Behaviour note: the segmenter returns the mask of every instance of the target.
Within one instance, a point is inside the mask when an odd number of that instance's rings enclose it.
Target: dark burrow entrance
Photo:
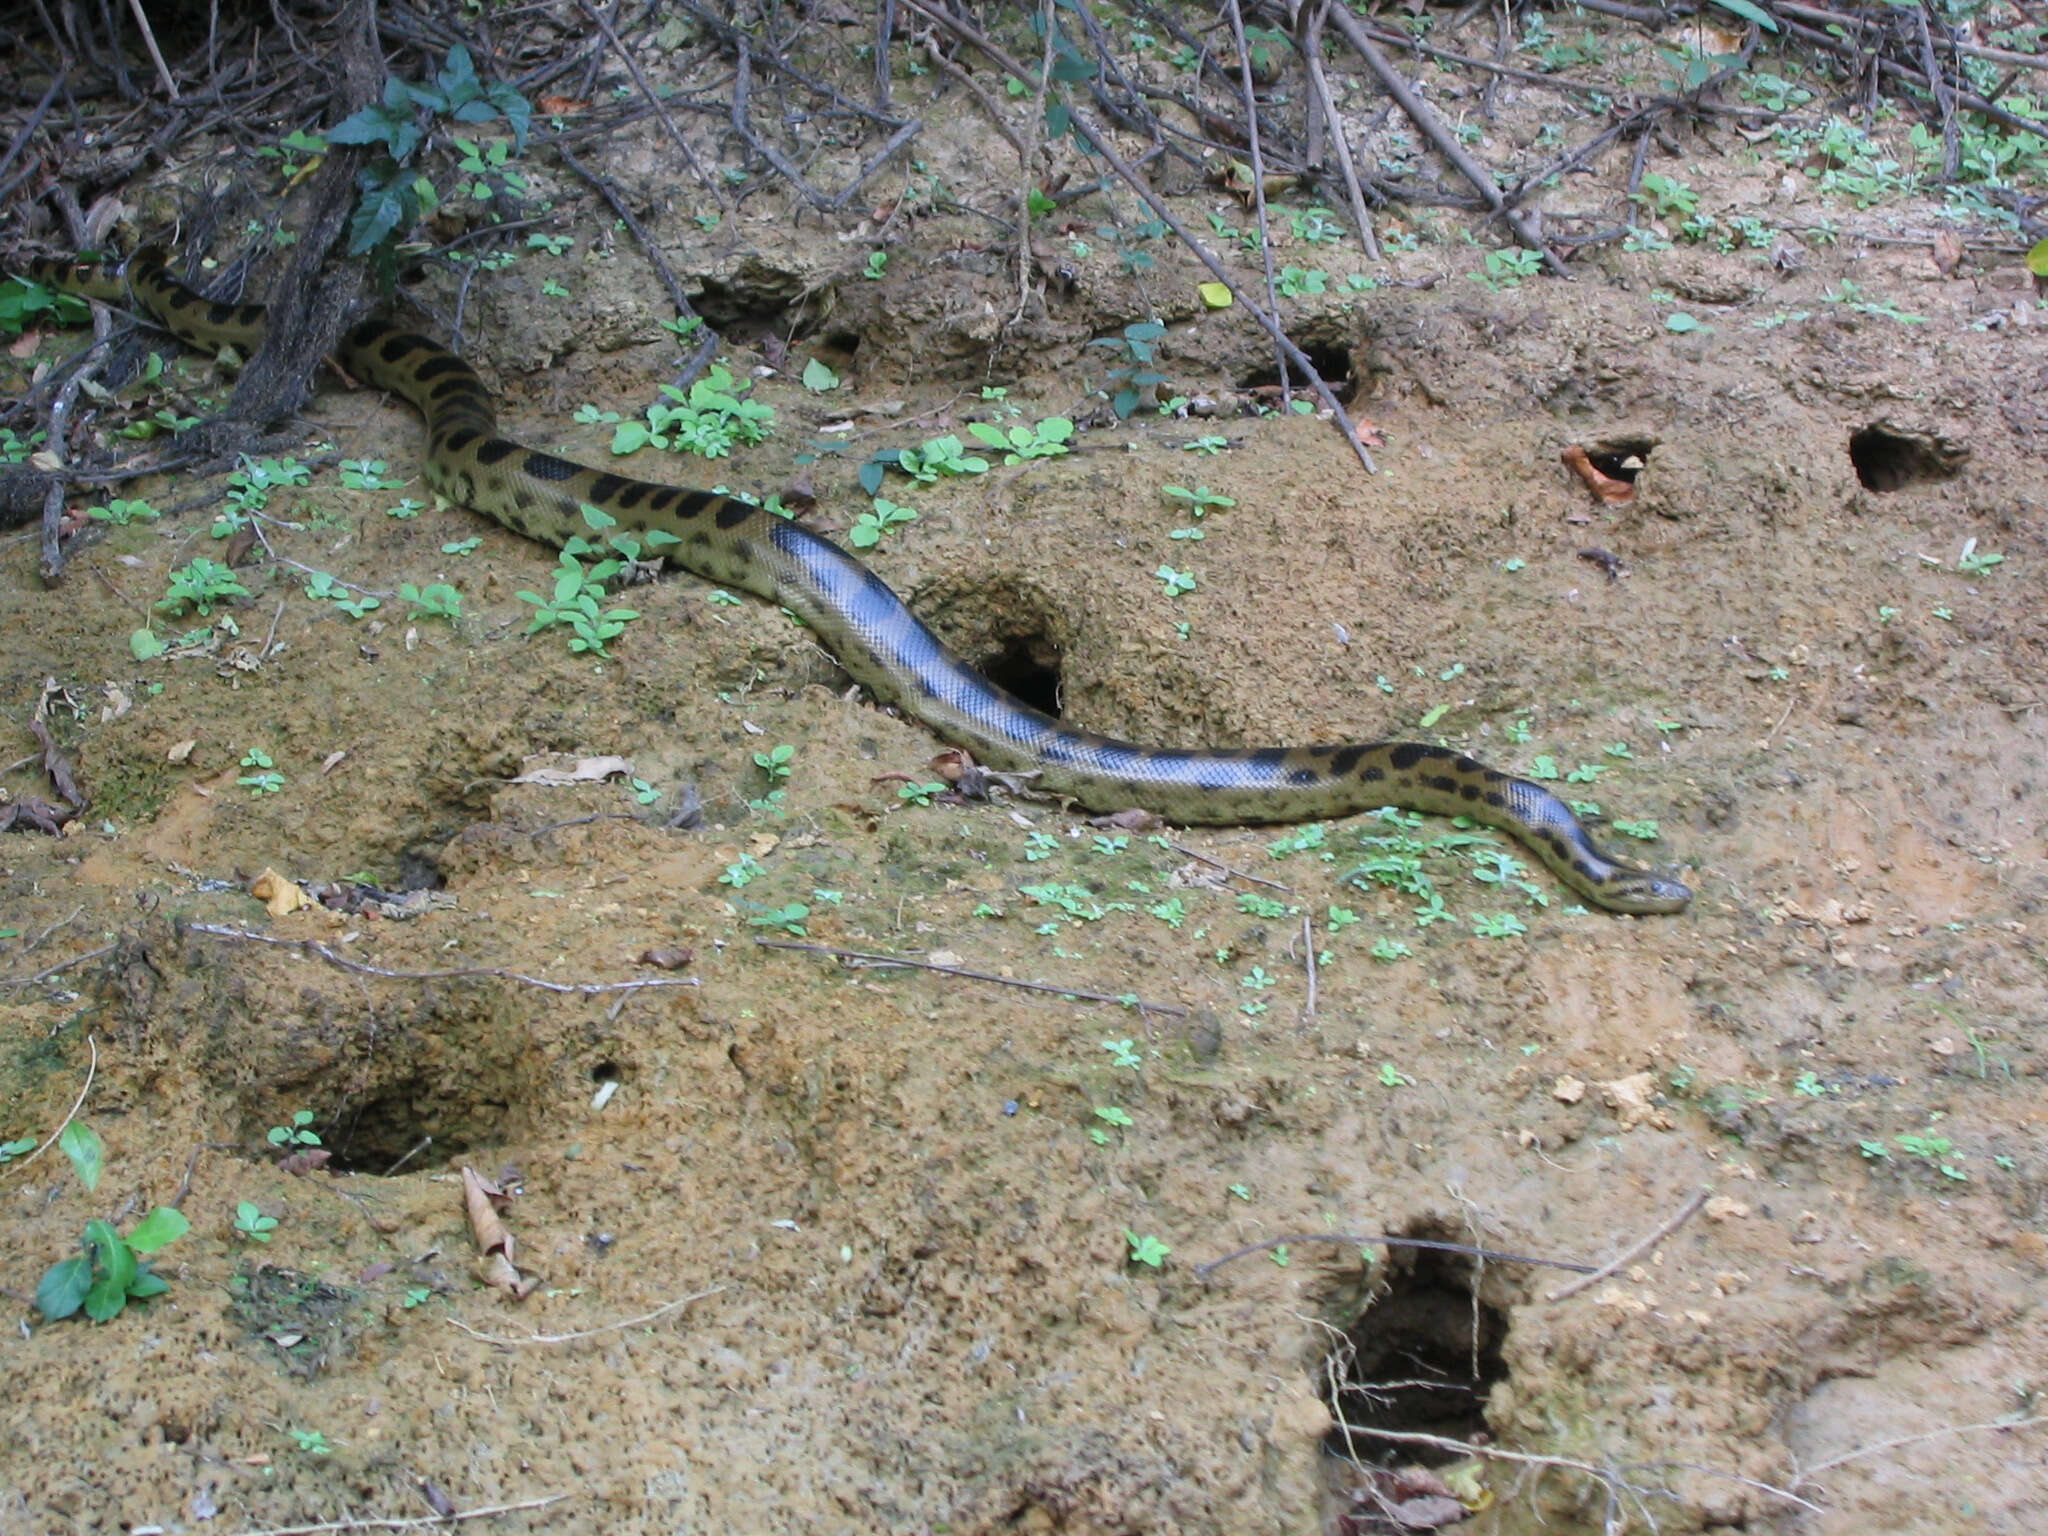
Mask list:
[[[1058,651],[1043,633],[1004,637],[1000,649],[980,660],[979,669],[989,680],[1038,710],[1056,717],[1061,713],[1061,676]]]
[[[1302,336],[1291,337],[1339,401],[1349,401],[1356,389],[1349,349],[1332,342]],[[1276,391],[1281,382],[1280,368],[1275,364],[1251,371],[1237,380],[1237,388],[1246,392]],[[1290,359],[1287,369],[1287,383],[1297,390],[1306,389],[1307,379]]]
[[[1393,1249],[1386,1277],[1349,1321],[1338,1321],[1343,1336],[1319,1361],[1317,1385],[1336,1422],[1325,1442],[1326,1452],[1344,1462],[1378,1466],[1394,1463],[1436,1466],[1458,1459],[1457,1447],[1488,1431],[1484,1410],[1491,1387],[1507,1376],[1500,1349],[1507,1330],[1506,1313],[1476,1296],[1472,1260],[1459,1254]],[[1380,1439],[1371,1430],[1423,1434],[1448,1443],[1440,1445]],[[1417,1231],[1412,1237],[1443,1238],[1436,1231]]]
[[[1860,485],[1876,492],[1895,492],[1914,485],[1940,482],[1957,476],[1970,455],[1969,447],[1935,433],[1899,428],[1880,420],[1851,433],[1847,449]]]

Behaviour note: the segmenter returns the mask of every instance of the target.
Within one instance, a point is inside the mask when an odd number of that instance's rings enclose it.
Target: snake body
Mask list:
[[[347,333],[339,359],[354,378],[407,399],[423,415],[429,437],[424,476],[436,492],[536,541],[559,546],[586,530],[581,509],[588,503],[616,520],[623,532],[657,530],[676,538],[666,557],[698,576],[783,605],[808,625],[859,683],[994,768],[1039,773],[1039,783],[1099,812],[1139,807],[1183,823],[1230,824],[1293,822],[1333,818],[1387,805],[1470,818],[1513,834],[1572,890],[1603,908],[1624,913],[1675,913],[1691,899],[1687,886],[1606,856],[1568,806],[1541,785],[1497,771],[1462,753],[1427,743],[1391,742],[1230,750],[1144,747],[1072,728],[1000,689],[946,647],[875,573],[835,544],[786,519],[730,496],[643,481],[579,465],[500,435],[492,396],[474,370],[441,343],[383,320],[369,319]],[[119,272],[97,264],[50,261],[31,264],[35,279],[77,294],[134,304],[182,341],[209,351],[231,344],[247,356],[262,341],[264,307],[211,301],[177,282],[156,250],[144,249]]]

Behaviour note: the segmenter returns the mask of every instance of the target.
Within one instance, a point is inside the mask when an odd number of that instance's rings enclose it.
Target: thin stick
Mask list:
[[[1436,116],[1413,92],[1347,9],[1336,7],[1330,13],[1340,32],[1378,78],[1381,85],[1437,149],[1477,189],[1494,215],[1506,221],[1525,247],[1538,251],[1555,272],[1570,279],[1572,275],[1558,256],[1548,247],[1526,213],[1509,207],[1497,183],[1463,148]]]
[[[1592,1267],[1573,1262],[1547,1259],[1444,1241],[1388,1235],[1334,1234],[1312,1233],[1277,1237],[1247,1245],[1195,1268],[1196,1278],[1205,1279],[1218,1268],[1244,1257],[1283,1246],[1311,1243],[1331,1243],[1349,1246],[1375,1245],[1444,1252],[1490,1261],[1506,1262],[1585,1273]]]
[[[1167,846],[1185,855],[1223,871],[1228,875],[1245,880],[1290,894],[1294,894],[1293,889],[1281,883],[1239,870],[1207,855],[1168,840]]]
[[[1301,39],[1302,52],[1321,116],[1326,122],[1360,238],[1369,259],[1380,262],[1383,258],[1356,171],[1348,138],[1323,66],[1320,35],[1329,9],[1329,0],[1323,1],[1302,30]]]
[[[1239,0],[1227,0],[1227,10],[1238,55],[1240,85],[1245,111],[1246,139],[1267,303],[1270,308],[1277,311],[1278,299],[1269,224],[1269,213],[1264,190],[1265,169],[1259,129],[1259,120],[1250,53],[1243,25]],[[1283,403],[1291,404],[1291,387],[1284,348],[1275,342],[1276,367]]]
[[[1307,993],[1302,1020],[1303,1027],[1315,1024],[1317,1015],[1318,968],[1313,932],[1312,918],[1304,913],[1302,920],[1302,936],[1304,948]]]
[[[560,983],[502,968],[469,967],[419,971],[398,970],[374,966],[346,958],[317,940],[282,938],[221,925],[195,923],[186,925],[184,931],[213,937],[301,950],[315,955],[339,969],[358,974],[405,980],[480,978],[504,979],[553,993],[588,995],[670,987],[693,987],[701,985],[698,978],[650,978],[621,982]]]
[[[1544,1299],[1549,1302],[1556,1302],[1578,1294],[1611,1275],[1623,1266],[1653,1248],[1695,1215],[1712,1195],[1712,1187],[1703,1187],[1681,1209],[1647,1236],[1624,1250],[1607,1263],[1585,1274],[1583,1278],[1567,1284],[1549,1293]]]
[[[88,1072],[77,1098],[62,1122],[44,1143],[26,1156],[8,1165],[4,1170],[0,1170],[0,1178],[4,1178],[33,1162],[45,1152],[61,1135],[77,1114],[86,1097],[96,1073],[97,1053],[94,1037],[88,1035],[87,1042],[91,1056]]]
[[[519,1502],[417,1517],[366,1517],[237,1533],[237,1536],[323,1536],[323,1533],[380,1530],[389,1531],[414,1530],[544,1508],[568,1499],[570,1495],[562,1492]]]
[[[148,52],[155,66],[170,101],[176,104],[180,99],[175,81],[167,66],[142,5],[142,0],[130,0],[130,9],[141,32]]]
[[[864,952],[830,946],[756,938],[757,947],[814,953],[875,965],[916,969],[1069,998],[1133,1005],[1140,1011],[1184,1017],[1188,1010],[1176,1006],[1133,1000],[1127,995],[1109,994],[1073,987],[1006,977],[995,974],[898,956]]]
[[[1308,381],[1330,411],[1369,474],[1377,471],[1347,412],[1305,353],[1287,336],[1276,315],[1250,300],[1228,271],[1153,192],[1091,122],[1076,109],[1071,116],[1072,127],[1174,234],[1231,293],[1234,300],[1264,328]],[[902,0],[907,5],[948,28],[1020,80],[1028,73],[994,42],[967,23],[920,0]]]
[[[111,943],[80,954],[25,977],[0,979],[0,989],[31,985],[86,961],[100,957],[112,952],[116,946]]]
[[[2021,1419],[1982,1421],[1968,1425],[1952,1426],[1919,1434],[1882,1441],[1820,1462],[1800,1473],[1793,1483],[1794,1488],[1808,1484],[1819,1474],[1845,1464],[1890,1450],[1962,1434],[1993,1430],[2008,1430],[2025,1428],[2048,1423],[2048,1415],[2037,1415]]]
[[[631,75],[685,162],[723,211],[731,206],[722,187],[705,170],[682,135],[674,119],[633,56],[620,39],[610,23],[585,0],[577,0],[578,8],[604,35],[607,41]]]
[[[1339,1427],[1347,1434],[1356,1433],[1395,1443],[1430,1446],[1456,1455],[1577,1471],[1610,1487],[1639,1492],[1611,1470],[1569,1458],[1526,1453],[1421,1432],[1384,1429],[1338,1420]],[[1753,1487],[1820,1513],[1821,1507],[1783,1488],[1710,1467],[1692,1465],[1693,1470]],[[1655,1465],[1689,1465],[1667,1463]]]
[[[532,1334],[524,1338],[512,1338],[486,1334],[454,1318],[445,1319],[453,1326],[481,1341],[504,1347],[512,1347],[530,1344],[554,1344],[588,1338],[645,1324],[698,1300],[723,1292],[727,1287],[719,1285],[676,1299],[642,1315],[593,1328],[561,1334]]]

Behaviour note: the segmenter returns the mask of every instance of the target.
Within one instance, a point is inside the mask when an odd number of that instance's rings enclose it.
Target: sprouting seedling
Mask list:
[[[1237,504],[1234,498],[1212,491],[1203,484],[1191,489],[1178,485],[1166,485],[1161,488],[1163,496],[1186,503],[1190,513],[1198,519],[1210,512],[1232,508]]]

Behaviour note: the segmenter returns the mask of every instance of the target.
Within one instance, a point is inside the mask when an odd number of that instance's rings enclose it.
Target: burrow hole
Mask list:
[[[1581,444],[1589,462],[1607,478],[1634,484],[1645,471],[1657,439],[1644,435],[1620,434]]]
[[[1294,341],[1338,399],[1348,402],[1354,393],[1355,385],[1350,351],[1346,348],[1333,342],[1294,336]],[[1282,381],[1278,361],[1270,365],[1247,373],[1237,381],[1237,389],[1248,392],[1276,390]],[[1290,358],[1287,368],[1287,383],[1298,390],[1307,388],[1307,381]]]
[[[1880,420],[1854,431],[1849,438],[1848,452],[1859,483],[1866,489],[1878,492],[1894,492],[1916,485],[1942,482],[1958,475],[1971,449],[1935,433],[1899,428]]]
[[[1056,717],[1061,713],[1061,675],[1059,650],[1042,630],[1025,633],[1015,633],[998,637],[998,648],[980,658],[979,669],[989,680],[1045,714]]]
[[[1334,1496],[1347,1497],[1376,1469],[1399,1465],[1440,1466],[1458,1458],[1457,1451],[1380,1439],[1365,1431],[1380,1430],[1426,1434],[1458,1445],[1489,1433],[1484,1409],[1491,1387],[1507,1377],[1501,1349],[1507,1330],[1506,1313],[1476,1296],[1472,1263],[1466,1256],[1428,1250],[1391,1248],[1385,1278],[1342,1326],[1342,1335],[1317,1364],[1317,1385],[1335,1423],[1325,1440]],[[1422,1229],[1404,1235],[1448,1241],[1446,1233]]]

